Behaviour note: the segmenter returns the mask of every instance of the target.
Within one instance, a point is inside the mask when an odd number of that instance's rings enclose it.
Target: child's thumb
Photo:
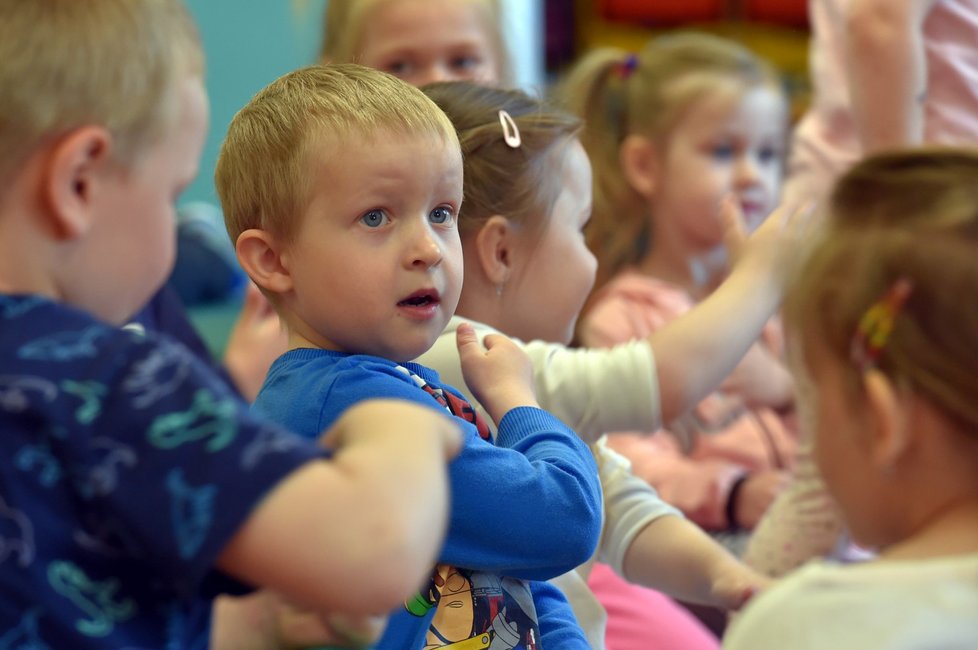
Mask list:
[[[465,355],[480,351],[479,341],[474,329],[470,323],[460,323],[456,330],[456,339],[457,345],[460,355]]]

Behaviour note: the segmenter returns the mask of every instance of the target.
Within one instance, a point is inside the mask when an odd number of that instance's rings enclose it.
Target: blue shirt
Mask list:
[[[260,499],[287,474],[323,453],[317,445],[257,418],[204,363],[169,338],[138,334],[103,324],[87,314],[37,296],[0,295],[0,647],[63,650],[126,648],[130,650],[207,648],[212,598],[218,593],[244,588],[213,569],[217,557]]]
[[[464,449],[450,465],[452,501],[448,535],[429,584],[392,616],[378,649],[420,648],[427,644],[443,645],[472,638],[494,643],[493,648],[588,648],[563,596],[552,586],[536,582],[555,577],[589,560],[597,543],[601,525],[601,494],[594,458],[586,446],[565,424],[539,408],[514,408],[501,419],[495,443],[482,437],[475,426],[466,420]],[[431,394],[441,390],[457,404],[465,399],[454,389],[441,385],[436,372],[414,363],[398,364],[382,358],[315,349],[298,349],[285,354],[274,363],[254,405],[258,411],[294,431],[311,437],[329,426],[351,405],[372,397],[397,398],[418,403],[443,412],[444,408]],[[442,610],[453,614],[451,620],[442,620]]]

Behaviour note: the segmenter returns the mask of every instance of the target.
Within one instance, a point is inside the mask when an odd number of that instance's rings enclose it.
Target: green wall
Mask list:
[[[257,91],[281,75],[294,69],[314,62],[318,51],[325,0],[185,0],[198,23],[207,58],[207,87],[211,103],[211,122],[198,177],[183,195],[183,201],[203,200],[216,204],[217,199],[213,184],[213,172],[220,146],[231,118]]]

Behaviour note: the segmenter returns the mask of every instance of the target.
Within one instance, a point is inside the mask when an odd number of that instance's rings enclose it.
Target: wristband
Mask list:
[[[736,519],[736,503],[739,493],[750,476],[748,472],[738,477],[732,484],[728,493],[725,509],[725,514],[727,519],[728,525],[731,530],[739,530],[740,527]]]

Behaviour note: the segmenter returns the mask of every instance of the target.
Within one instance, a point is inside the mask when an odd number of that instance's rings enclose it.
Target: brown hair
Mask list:
[[[556,157],[563,154],[565,144],[580,131],[580,120],[567,112],[557,109],[518,90],[497,89],[461,81],[431,84],[422,89],[448,116],[457,131],[462,149],[464,165],[464,199],[459,216],[459,229],[463,237],[480,229],[484,221],[494,215],[501,215],[533,231],[541,231],[560,191],[555,172]],[[507,111],[519,131],[521,142],[515,149],[505,143],[499,114],[501,110]]]
[[[287,238],[295,233],[298,217],[307,204],[311,187],[309,154],[312,147],[329,143],[333,156],[341,156],[345,146],[360,146],[362,140],[385,134],[408,134],[431,135],[457,142],[455,132],[445,114],[419,90],[385,73],[354,64],[331,64],[303,68],[282,76],[255,95],[233,118],[219,156],[215,174],[215,180],[229,234],[234,242],[243,230],[259,228]]]
[[[359,53],[364,31],[368,27],[370,11],[382,0],[330,0],[324,15],[323,34],[320,56],[321,63],[338,62],[359,62]],[[479,5],[482,10],[488,38],[498,58],[497,64],[501,83],[508,86],[512,81],[512,64],[503,29],[503,13],[500,0],[464,0]]]
[[[648,246],[649,215],[646,202],[625,179],[619,164],[619,148],[626,136],[633,133],[647,136],[664,148],[670,131],[690,105],[718,88],[718,80],[728,80],[746,90],[765,85],[778,88],[779,80],[775,70],[740,44],[717,36],[693,32],[680,32],[651,39],[637,55],[613,48],[599,48],[586,55],[576,64],[558,87],[557,94],[561,102],[586,122],[581,139],[591,161],[594,175],[593,214],[587,233],[589,246],[599,260],[596,290],[625,266],[637,262]]]
[[[8,178],[45,140],[63,135],[86,124],[106,127],[113,137],[113,155],[118,162],[127,164],[159,138],[176,114],[175,84],[186,75],[203,74],[203,56],[196,27],[180,0],[0,0],[0,152],[0,178]]]
[[[978,308],[974,303],[978,292],[978,150],[931,149],[875,155],[856,165],[838,181],[828,203],[828,224],[800,269],[785,304],[786,323],[792,331],[800,331],[804,350],[812,350],[812,343],[849,366],[853,388],[860,386],[860,369],[850,359],[850,346],[860,318],[900,279],[907,279],[912,287],[876,366],[895,381],[906,382],[969,431],[978,431]]]

